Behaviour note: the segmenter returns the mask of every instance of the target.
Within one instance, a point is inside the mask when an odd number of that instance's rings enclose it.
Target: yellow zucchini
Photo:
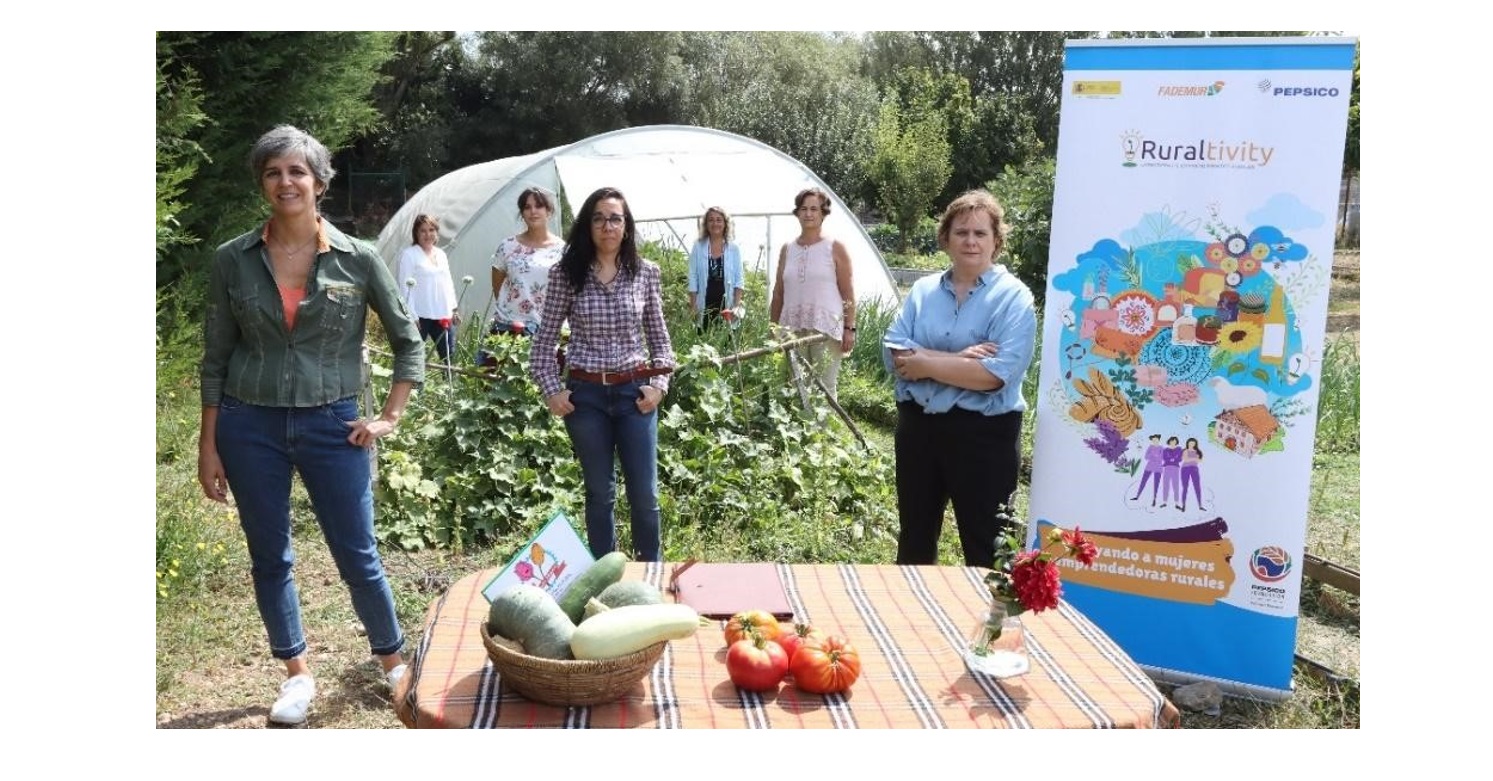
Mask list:
[[[600,660],[621,657],[665,640],[681,639],[692,636],[699,628],[699,614],[688,605],[665,603],[650,605],[632,605],[617,607],[597,614],[579,624],[570,639],[571,651],[576,659]]]

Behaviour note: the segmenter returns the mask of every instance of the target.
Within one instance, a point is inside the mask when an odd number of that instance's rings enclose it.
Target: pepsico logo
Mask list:
[[[1291,556],[1282,548],[1273,545],[1256,549],[1250,556],[1250,570],[1257,579],[1264,582],[1274,582],[1282,580],[1289,574],[1292,564]]]

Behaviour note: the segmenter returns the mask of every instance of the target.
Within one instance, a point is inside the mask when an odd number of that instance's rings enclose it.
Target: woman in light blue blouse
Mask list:
[[[731,220],[721,207],[711,206],[702,217],[699,238],[690,251],[687,280],[690,304],[696,315],[696,327],[702,331],[721,320],[723,309],[739,312],[744,292],[743,266],[738,245],[731,241]]]
[[[952,501],[966,566],[992,567],[997,538],[1003,533],[1021,534],[1020,528],[1001,528],[1017,485],[1022,415],[1027,406],[1021,394],[1022,380],[1032,360],[1036,334],[1035,300],[1028,287],[1003,265],[995,263],[1009,231],[1001,204],[986,190],[967,191],[948,206],[940,222],[937,238],[952,262],[945,272],[917,280],[885,335],[884,362],[894,375],[898,417],[895,439],[899,521],[897,564],[934,565],[945,507]]]

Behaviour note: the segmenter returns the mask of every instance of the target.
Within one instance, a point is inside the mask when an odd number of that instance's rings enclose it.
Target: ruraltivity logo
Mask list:
[[[1211,84],[1205,85],[1163,85],[1158,87],[1158,95],[1164,97],[1210,97],[1219,94],[1225,86],[1225,81],[1216,81]]]
[[[1290,573],[1292,565],[1291,556],[1283,549],[1273,545],[1256,549],[1250,556],[1250,569],[1255,578],[1266,583],[1281,581]]]
[[[1151,166],[1213,168],[1259,168],[1269,164],[1275,151],[1273,147],[1260,146],[1252,141],[1226,141],[1202,138],[1178,143],[1159,141],[1147,138],[1140,131],[1131,129],[1120,134],[1123,167]]]

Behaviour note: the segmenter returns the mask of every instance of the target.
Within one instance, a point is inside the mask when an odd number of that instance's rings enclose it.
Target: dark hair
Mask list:
[[[439,233],[439,225],[438,218],[432,215],[422,213],[416,215],[412,224],[411,232],[412,240],[412,244],[418,244],[419,239],[418,234],[422,227],[426,224],[432,225]]]
[[[321,191],[316,194],[318,202],[326,193],[335,172],[331,164],[331,156],[327,148],[315,138],[306,132],[288,124],[281,124],[263,134],[256,142],[250,152],[249,166],[257,184],[260,179],[264,167],[269,160],[291,154],[297,154],[303,157],[314,178],[321,186]]]
[[[795,207],[793,213],[796,215],[803,204],[803,202],[808,196],[813,195],[818,197],[821,207],[821,213],[827,216],[831,211],[831,201],[829,196],[823,189],[815,187],[802,189],[794,199]]]
[[[589,269],[596,257],[596,248],[591,233],[592,229],[591,220],[599,200],[617,199],[622,202],[625,222],[618,260],[619,267],[629,273],[636,273],[639,267],[639,258],[635,238],[635,222],[625,196],[617,188],[603,187],[589,195],[576,214],[570,230],[565,249],[559,262],[574,291],[578,293],[584,286],[589,274]]]
[[[532,186],[522,191],[518,197],[517,202],[517,206],[521,216],[525,204],[531,196],[538,200],[539,204],[552,214],[555,212],[554,204],[550,196],[542,189],[536,186]]]

